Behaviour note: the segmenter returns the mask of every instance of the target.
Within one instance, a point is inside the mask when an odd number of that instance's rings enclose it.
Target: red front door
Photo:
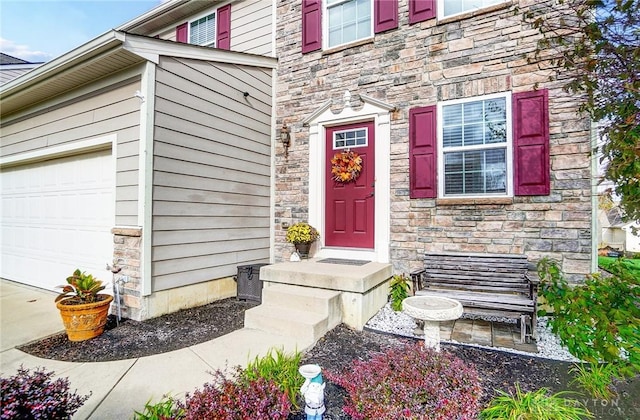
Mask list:
[[[363,248],[374,249],[374,190],[375,186],[374,127],[373,122],[366,122],[335,127],[327,128],[326,133],[326,161],[325,170],[326,184],[325,217],[325,246]],[[333,180],[331,159],[337,154],[349,150],[358,154],[362,159],[362,169],[358,178],[354,181],[344,183]]]

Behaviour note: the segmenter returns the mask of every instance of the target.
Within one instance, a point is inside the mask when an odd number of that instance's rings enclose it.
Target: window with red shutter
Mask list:
[[[543,90],[512,94],[504,93],[447,101],[436,105],[411,109],[409,113],[410,185],[410,198],[430,198],[438,196],[438,191],[445,197],[464,197],[542,195],[550,195],[550,160],[548,104],[548,90]],[[440,115],[440,122],[436,118],[436,114]]]
[[[436,151],[437,137],[436,126],[436,105],[423,107],[411,109],[409,113],[410,181],[410,198],[435,198],[437,194],[436,182],[437,178]]]
[[[428,20],[436,17],[436,0],[409,0],[409,23],[412,24]]]
[[[536,91],[518,93],[514,94],[512,102],[513,110],[514,175],[514,195],[550,195],[550,161],[549,138],[548,103],[548,90],[544,89]]]
[[[217,10],[217,16],[216,39],[216,48],[228,50],[230,49],[231,16],[231,4],[222,7]]]
[[[188,22],[187,24],[186,22],[176,27],[176,40],[177,42],[186,43],[188,42]]]
[[[398,26],[398,0],[374,0],[374,32],[378,33],[397,28]]]
[[[305,53],[321,49],[322,45],[322,0],[302,0],[302,52]]]

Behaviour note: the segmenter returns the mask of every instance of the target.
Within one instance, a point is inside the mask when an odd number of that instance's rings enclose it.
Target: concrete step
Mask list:
[[[302,311],[318,313],[328,317],[329,330],[336,326],[342,321],[341,316],[341,292],[337,291],[310,288],[292,285],[280,284],[272,284],[262,290],[262,302],[266,304]]]
[[[325,315],[313,312],[292,309],[279,305],[274,305],[263,303],[259,306],[248,309],[245,313],[245,318],[244,327],[293,338],[305,341],[310,341],[314,343],[320,338],[329,330],[328,317]]]

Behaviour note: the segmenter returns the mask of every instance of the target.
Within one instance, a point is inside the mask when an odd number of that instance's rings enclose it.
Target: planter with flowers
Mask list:
[[[77,269],[73,274],[67,278],[67,285],[59,286],[63,290],[56,299],[56,305],[60,312],[68,337],[70,341],[84,341],[100,335],[104,330],[109,310],[113,297],[99,292],[106,288],[101,281],[88,274]]]
[[[317,229],[305,222],[299,222],[292,225],[287,229],[286,238],[287,242],[293,243],[297,251],[301,258],[308,258],[311,245],[315,241],[320,237],[320,235]]]

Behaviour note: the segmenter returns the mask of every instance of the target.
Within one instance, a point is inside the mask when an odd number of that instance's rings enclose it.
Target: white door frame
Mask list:
[[[331,101],[326,102],[315,112],[303,121],[303,125],[309,126],[309,223],[321,232],[325,231],[325,199],[326,127],[342,125],[364,121],[373,121],[375,133],[375,209],[374,250],[364,249],[329,247],[324,246],[324,238],[320,238],[318,249],[314,256],[318,258],[334,258],[366,260],[383,263],[389,263],[390,235],[390,114],[396,107],[363,95],[359,95],[363,103],[357,110],[349,106],[350,93],[346,92],[345,97],[346,106],[336,115],[331,110]]]

